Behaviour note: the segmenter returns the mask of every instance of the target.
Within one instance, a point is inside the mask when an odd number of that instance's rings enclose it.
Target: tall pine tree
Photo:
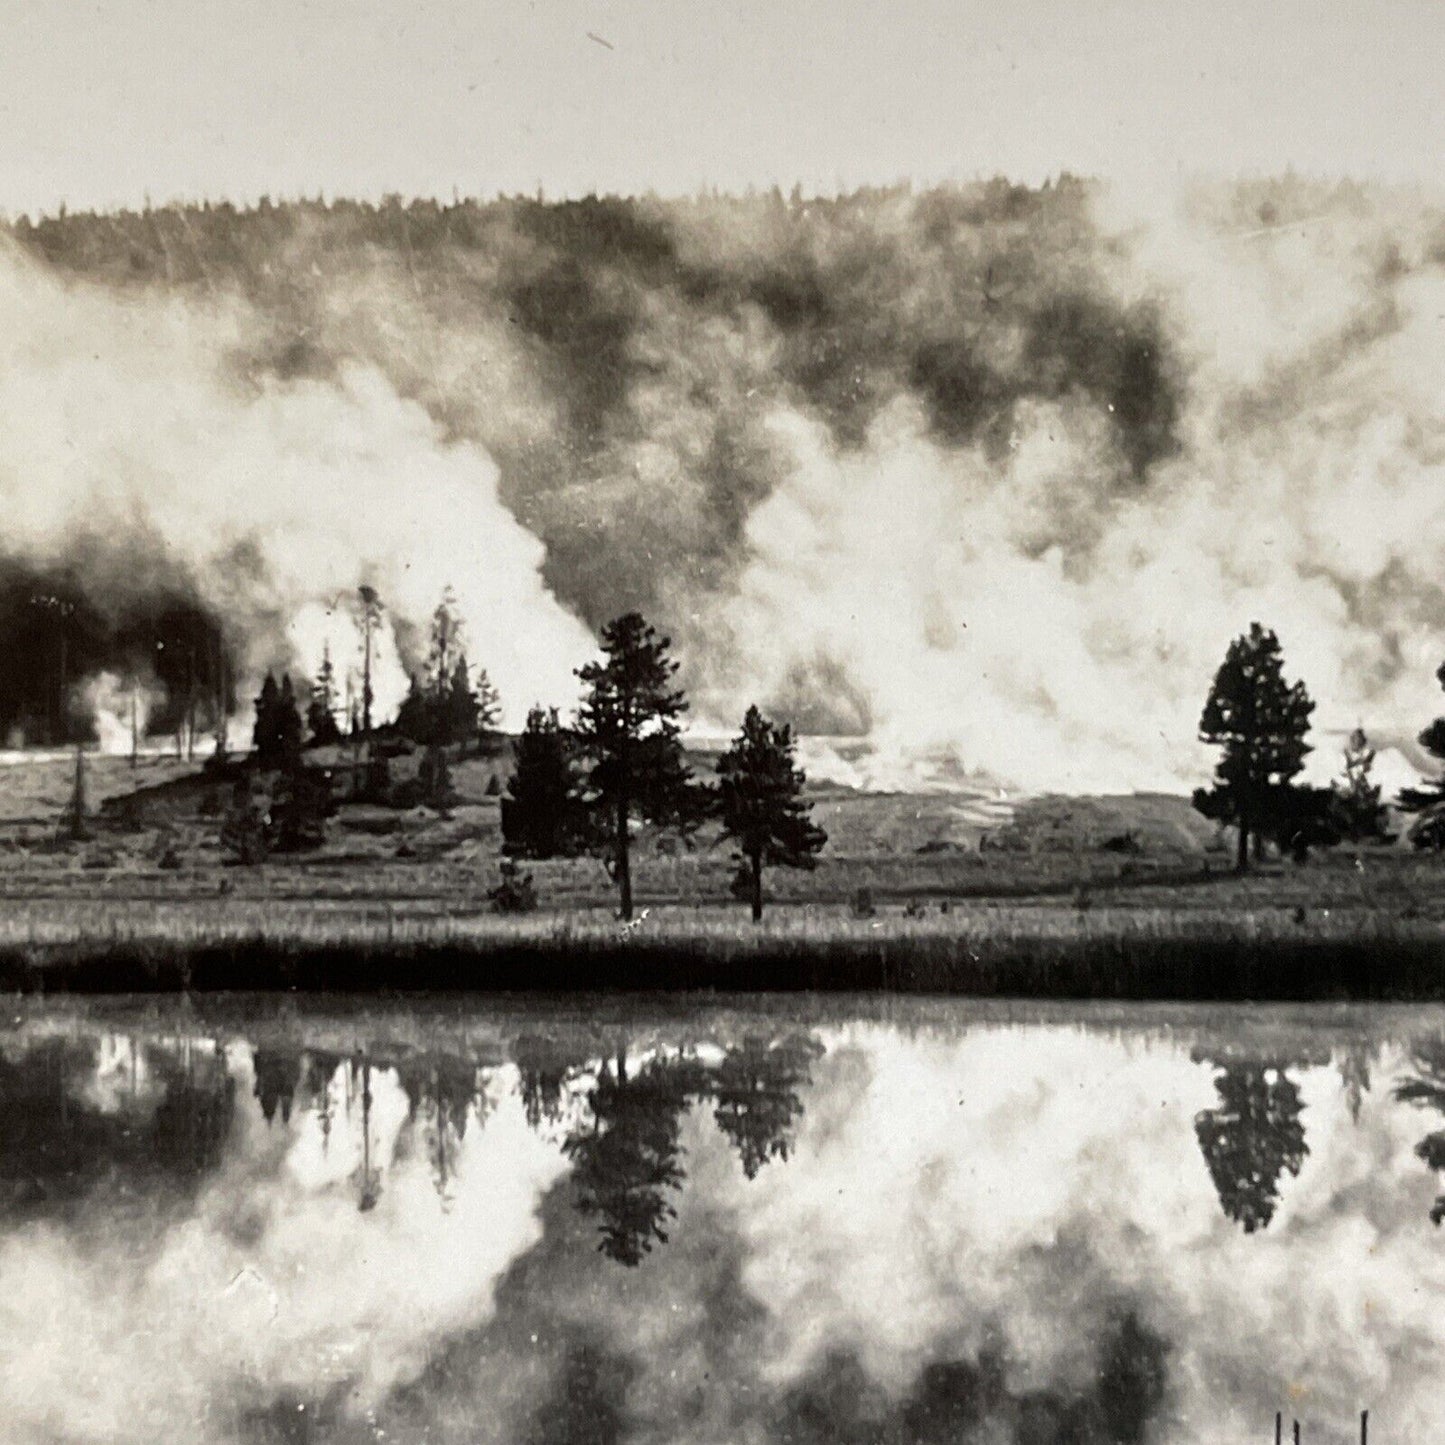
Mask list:
[[[670,642],[633,611],[605,625],[601,635],[602,660],[587,664],[576,673],[586,689],[574,730],[578,748],[590,764],[587,778],[590,796],[609,845],[612,870],[618,884],[622,919],[632,917],[631,826],[635,816],[660,825],[688,829],[697,819],[696,792],[683,756],[679,721],[687,711],[686,695],[672,684],[679,665],[669,654]]]
[[[812,869],[828,835],[810,820],[810,807],[801,798],[806,776],[795,765],[795,744],[789,727],[772,725],[755,706],[748,709],[740,735],[718,761],[718,805],[724,833],[735,842],[747,886],[754,923],[761,920],[763,908],[762,876],[764,864]]]
[[[1274,821],[1288,814],[1292,781],[1301,771],[1310,748],[1305,740],[1314,706],[1303,683],[1288,684],[1284,679],[1281,648],[1275,633],[1255,622],[1248,633],[1233,640],[1216,675],[1200,721],[1200,740],[1222,749],[1212,788],[1195,790],[1194,805],[1204,816],[1237,828],[1237,868],[1247,869],[1251,839],[1257,846]]]
[[[338,701],[335,674],[328,641],[324,646],[322,662],[311,687],[307,711],[307,729],[311,746],[328,746],[341,743],[341,732],[336,719]]]

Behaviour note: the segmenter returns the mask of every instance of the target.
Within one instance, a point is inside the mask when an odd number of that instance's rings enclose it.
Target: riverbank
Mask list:
[[[989,905],[918,916],[896,913],[868,919],[819,910],[780,910],[755,929],[733,910],[681,910],[624,925],[603,912],[501,918],[485,913],[437,918],[337,912],[258,917],[254,908],[198,910],[176,903],[110,919],[106,928],[87,928],[84,916],[0,923],[0,987],[13,992],[338,991],[882,991],[984,997],[1202,1001],[1445,1000],[1445,927],[1437,921],[1364,910],[1222,912]]]

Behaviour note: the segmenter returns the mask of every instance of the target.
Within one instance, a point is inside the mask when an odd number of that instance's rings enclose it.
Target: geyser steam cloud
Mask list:
[[[500,685],[513,722],[536,699],[569,705],[590,630],[624,606],[642,606],[675,635],[703,722],[728,728],[754,699],[817,732],[852,734],[870,748],[865,777],[917,777],[944,763],[1029,786],[1168,787],[1199,778],[1198,709],[1226,641],[1256,617],[1280,631],[1290,672],[1310,684],[1323,726],[1411,734],[1434,712],[1445,619],[1445,420],[1435,381],[1445,368],[1445,225],[1419,197],[1289,181],[1208,187],[1139,201],[1071,181],[1037,191],[1003,185],[837,198],[382,206],[201,208],[16,227],[24,259],[0,278],[7,427],[0,454],[13,548],[53,555],[102,512],[162,542],[243,642],[246,665],[314,664],[326,635],[342,668],[355,640],[326,607],[373,580],[402,626],[391,688],[444,584],[458,589],[473,655]]]

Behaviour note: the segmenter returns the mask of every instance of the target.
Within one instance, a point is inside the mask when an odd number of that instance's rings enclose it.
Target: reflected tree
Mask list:
[[[307,1049],[301,1079],[301,1093],[316,1114],[322,1137],[323,1154],[328,1148],[334,1117],[331,1084],[343,1060],[340,1054],[324,1050]]]
[[[268,1126],[272,1124],[278,1111],[284,1124],[290,1122],[296,1088],[301,1075],[302,1064],[299,1050],[257,1048],[253,1052],[254,1095],[259,1102],[263,1116]]]
[[[821,1044],[810,1036],[793,1035],[776,1042],[752,1036],[726,1054],[713,1079],[715,1122],[736,1149],[746,1177],[752,1180],[770,1159],[787,1160],[792,1143],[793,1129],[804,1108],[798,1093],[809,1084],[811,1066],[823,1051]]]
[[[182,1177],[196,1177],[218,1166],[230,1131],[234,1112],[235,1082],[222,1049],[187,1040],[175,1051],[155,1046],[146,1049],[147,1062],[154,1076],[164,1080],[165,1091],[152,1119],[151,1158],[166,1171]]]
[[[428,1156],[437,1193],[445,1199],[457,1167],[457,1160],[472,1110],[482,1117],[484,1102],[477,1066],[471,1060],[439,1053],[413,1056],[397,1063],[397,1072],[408,1101],[408,1121],[422,1120]]]
[[[1280,1180],[1285,1173],[1296,1177],[1308,1153],[1301,1116],[1302,1104],[1298,1088],[1282,1068],[1267,1064],[1228,1062],[1214,1080],[1219,1099],[1218,1107],[1200,1112],[1195,1119],[1196,1134],[1224,1213],[1249,1233],[1268,1226],[1278,1205]]]
[[[1368,1044],[1361,1042],[1353,1042],[1344,1049],[1337,1061],[1337,1068],[1348,1109],[1353,1123],[1358,1124],[1364,1098],[1370,1092],[1372,1051]]]
[[[612,1064],[605,1064],[589,1098],[591,1123],[569,1134],[562,1147],[573,1164],[578,1210],[599,1219],[599,1250],[623,1265],[636,1266],[655,1244],[668,1241],[667,1222],[677,1215],[668,1196],[685,1181],[679,1133],[681,1115],[691,1097],[701,1093],[701,1074],[693,1062],[683,1058],[649,1060],[635,1075],[629,1073],[624,1049]]]
[[[1413,1071],[1397,1083],[1393,1092],[1396,1099],[1420,1108],[1430,1108],[1445,1117],[1445,1037],[1417,1046],[1412,1052]],[[1445,1130],[1437,1130],[1428,1134],[1416,1145],[1415,1154],[1437,1175],[1445,1176]],[[1430,1211],[1431,1221],[1438,1227],[1445,1219],[1445,1191],[1435,1199]]]
[[[354,1085],[359,1083],[362,1111],[362,1159],[359,1172],[358,1210],[363,1213],[372,1210],[379,1201],[381,1190],[380,1171],[373,1168],[371,1160],[371,1109],[373,1102],[371,1087],[372,1063],[365,1053],[358,1051],[351,1061],[351,1078]]]
[[[585,1061],[576,1058],[554,1040],[541,1035],[523,1035],[513,1043],[511,1055],[518,1072],[518,1087],[528,1125],[535,1131],[545,1122],[556,1124],[561,1121],[568,1081]]]

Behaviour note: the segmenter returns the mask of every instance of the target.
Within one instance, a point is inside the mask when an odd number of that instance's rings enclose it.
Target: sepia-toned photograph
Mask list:
[[[1431,0],[863,2],[859,0],[10,0],[0,42],[0,1445],[1418,1445],[1445,1432],[1445,16]]]

